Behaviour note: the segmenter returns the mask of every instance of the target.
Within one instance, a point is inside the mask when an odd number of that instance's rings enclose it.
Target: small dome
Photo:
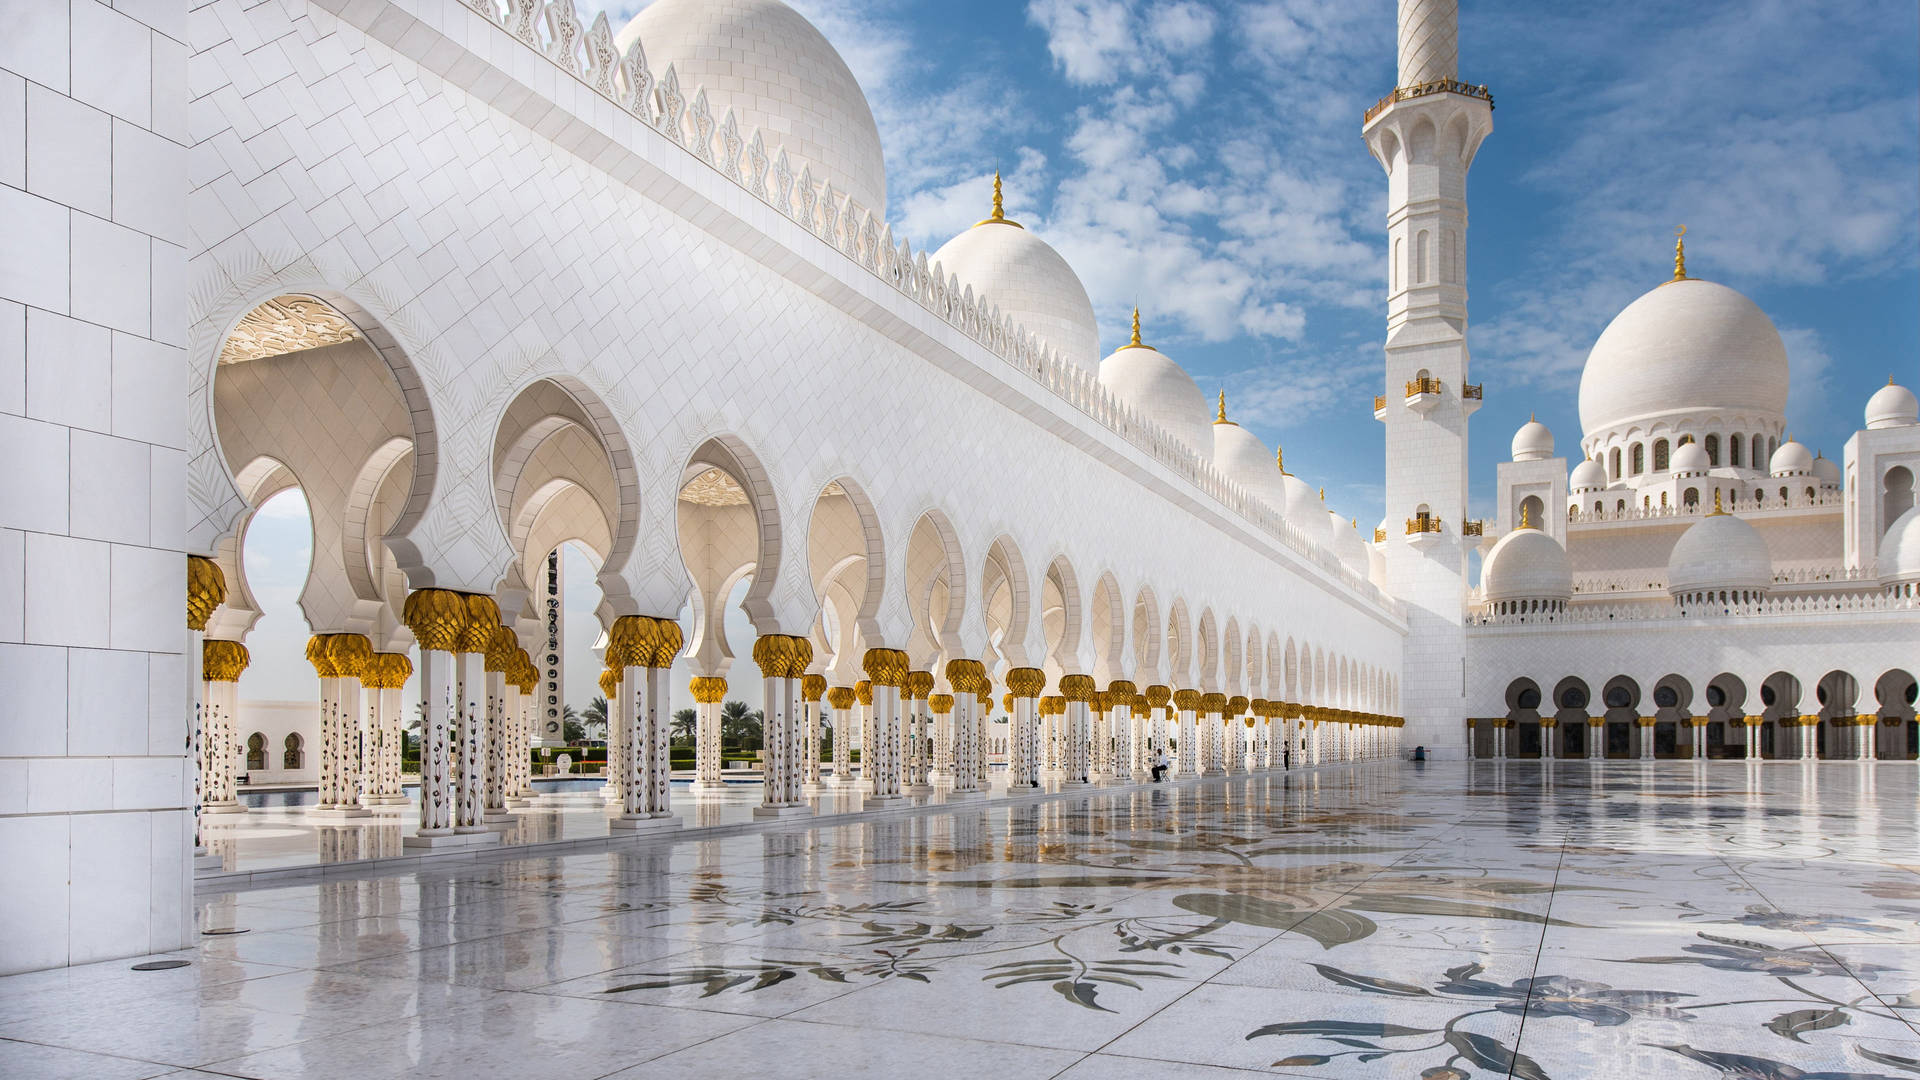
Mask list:
[[[1531,419],[1514,434],[1511,445],[1511,456],[1513,461],[1529,461],[1550,459],[1553,455],[1555,441],[1549,428],[1535,419]]]
[[[1356,522],[1328,510],[1329,526],[1332,537],[1332,549],[1339,560],[1346,567],[1363,576],[1369,574],[1368,545],[1359,535]]]
[[[1711,470],[1711,463],[1703,447],[1697,442],[1687,442],[1673,452],[1669,465],[1671,471],[1676,474],[1703,474]]]
[[[1603,490],[1609,485],[1605,469],[1598,461],[1588,458],[1575,467],[1571,472],[1569,484],[1571,491],[1580,492]]]
[[[1570,600],[1573,591],[1571,563],[1565,550],[1552,536],[1538,528],[1524,527],[1513,530],[1496,542],[1483,561],[1482,581],[1484,598],[1490,602],[1521,600]]]
[[[1106,357],[1099,365],[1098,380],[1120,399],[1160,426],[1198,455],[1208,457],[1213,445],[1211,416],[1205,397],[1191,376],[1172,359],[1140,341],[1138,313],[1136,309],[1132,342]]]
[[[1771,557],[1764,541],[1752,526],[1737,516],[1720,511],[1716,502],[1716,511],[1693,524],[1674,545],[1668,562],[1668,584],[1670,593],[1677,597],[1701,590],[1734,589],[1763,592],[1770,587],[1772,576]]]
[[[1812,470],[1814,475],[1824,484],[1835,486],[1841,486],[1843,478],[1839,464],[1822,456],[1816,456]]]
[[[1617,315],[1596,340],[1582,372],[1579,395],[1581,423],[1589,439],[1633,422],[1705,410],[1780,416],[1787,402],[1789,377],[1786,350],[1774,325],[1754,303],[1733,289],[1695,278],[1665,283],[1642,296]]]
[[[948,241],[928,260],[987,300],[989,307],[997,306],[1000,312],[1059,352],[1068,361],[1090,371],[1097,370],[1100,361],[1098,329],[1095,314],[1083,284],[1063,257],[1042,239],[1001,213],[1000,181],[996,173],[993,215]]]
[[[1865,410],[1865,425],[1870,430],[1911,425],[1920,422],[1920,403],[1913,392],[1894,383],[1890,378],[1887,385],[1878,390],[1869,400]]]
[[[1920,581],[1920,506],[1915,506],[1904,512],[1890,527],[1880,541],[1878,561],[1881,579],[1888,583]]]
[[[1814,459],[1813,454],[1802,444],[1790,439],[1780,445],[1771,458],[1769,464],[1770,475],[1775,476],[1805,475],[1812,471]]]
[[[1211,453],[1215,464],[1225,475],[1252,495],[1263,500],[1276,512],[1284,515],[1286,510],[1286,490],[1279,471],[1274,465],[1271,453],[1259,438],[1243,427],[1230,421],[1216,420],[1212,425]]]
[[[884,223],[887,187],[880,137],[867,100],[840,54],[809,21],[779,0],[653,0],[618,33],[615,45],[624,52],[637,37],[656,79],[672,64],[688,101],[703,87],[717,126],[731,107],[744,141],[760,130],[770,159],[784,148],[796,176],[809,164],[816,180],[825,180]]]
[[[1298,477],[1284,471],[1284,466],[1277,449],[1276,461],[1286,493],[1286,512],[1288,521],[1313,543],[1323,546],[1330,546],[1332,542],[1330,524],[1323,498],[1309,485]]]

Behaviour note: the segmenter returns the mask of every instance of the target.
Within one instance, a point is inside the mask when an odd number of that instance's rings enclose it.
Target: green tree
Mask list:
[[[606,739],[610,737],[606,698],[596,696],[578,717],[583,732],[593,734],[602,739]],[[570,705],[566,710],[569,715],[574,714]]]
[[[724,702],[720,711],[721,737],[723,746],[741,750],[757,750],[763,746],[763,718],[760,710],[751,710],[744,702],[729,700]]]
[[[670,733],[670,740],[673,744],[684,745],[692,745],[695,739],[697,728],[697,711],[687,707],[674,712]]]

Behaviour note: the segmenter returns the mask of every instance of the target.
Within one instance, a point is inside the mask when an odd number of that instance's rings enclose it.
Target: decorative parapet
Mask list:
[[[1606,502],[1639,497],[1639,493],[1629,488],[1611,488],[1574,496],[1574,501],[1584,498],[1602,502],[1601,509],[1597,511],[1576,505],[1569,510],[1568,520],[1571,525],[1698,517],[1712,513],[1710,497],[1695,505],[1641,506],[1630,504],[1623,508],[1608,507]],[[1750,498],[1734,502],[1726,508],[1744,517],[1750,517],[1811,509],[1844,508],[1846,500],[1844,492],[1839,490],[1818,491],[1814,497],[1808,499],[1803,490],[1796,492],[1791,490],[1786,501],[1777,501],[1777,489],[1773,498],[1755,505]],[[1706,479],[1701,486],[1711,489],[1711,481]],[[1765,480],[1754,484],[1764,490]]]
[[[1231,481],[1209,460],[1114,396],[1090,373],[1062,357],[967,284],[892,235],[890,226],[803,166],[796,176],[784,148],[770,156],[759,129],[743,134],[731,108],[716,119],[703,86],[687,93],[671,63],[657,79],[650,69],[640,40],[619,51],[604,11],[584,26],[571,0],[461,0],[469,7],[635,118],[649,126],[1024,374],[1053,394],[1189,482],[1200,491],[1395,617],[1404,617],[1404,606],[1341,563],[1331,551],[1313,543],[1264,503]]]
[[[1397,88],[1367,109],[1363,117],[1363,126],[1370,122],[1390,105],[1399,101],[1441,93],[1453,93],[1486,101],[1491,109],[1493,105],[1493,98],[1486,85],[1475,85],[1449,79],[1429,82],[1406,87]]]
[[[1467,615],[1469,626],[1539,625],[1544,624],[1572,625],[1674,622],[1702,618],[1810,618],[1868,613],[1920,611],[1920,596],[1897,596],[1877,591],[1871,592],[1767,596],[1745,603],[1716,604],[1710,608],[1699,605],[1682,605],[1674,602],[1572,606],[1558,612],[1500,615],[1478,612]]]

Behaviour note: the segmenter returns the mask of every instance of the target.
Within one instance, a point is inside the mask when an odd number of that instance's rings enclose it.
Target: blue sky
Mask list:
[[[929,251],[986,214],[992,169],[1006,171],[1008,211],[1061,250],[1086,282],[1109,349],[1124,340],[1127,308],[1140,299],[1149,339],[1189,368],[1208,394],[1225,388],[1233,417],[1286,450],[1290,469],[1327,488],[1330,506],[1369,527],[1381,518],[1382,437],[1369,407],[1382,382],[1384,177],[1359,138],[1360,113],[1395,83],[1393,0],[789,0],[833,40],[863,85],[882,131],[894,231]],[[1868,396],[1890,376],[1920,386],[1920,68],[1920,14],[1912,0],[1853,0],[1840,6],[1761,0],[1581,5],[1522,0],[1463,0],[1460,75],[1493,90],[1496,128],[1470,174],[1469,277],[1473,371],[1488,395],[1472,426],[1473,512],[1491,513],[1493,467],[1531,411],[1554,429],[1562,454],[1578,452],[1577,379],[1592,340],[1620,308],[1670,275],[1673,226],[1688,225],[1689,271],[1748,293],[1781,328],[1794,373],[1788,420],[1795,436],[1836,459]],[[303,535],[304,508],[288,504],[257,544],[287,580],[255,635],[270,640],[283,618],[292,668],[257,661],[242,690],[250,697],[311,697],[311,672],[297,656],[306,631],[292,605],[304,568]],[[571,696],[584,705],[596,670],[584,622],[569,648]],[[584,560],[573,561],[568,605],[585,620],[598,598]],[[605,5],[616,29],[641,5]],[[751,633],[736,619],[735,650],[745,656]]]

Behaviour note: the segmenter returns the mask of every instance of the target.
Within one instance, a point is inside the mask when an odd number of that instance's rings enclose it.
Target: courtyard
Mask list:
[[[732,823],[569,854],[516,849],[405,871],[317,874],[197,896],[200,944],[179,952],[0,979],[0,1075],[114,1078],[203,1075],[258,1077],[890,1077],[956,1071],[999,1077],[1231,1077],[1241,1071],[1319,1077],[1665,1077],[1855,1078],[1920,1076],[1920,870],[1916,771],[1906,764],[1483,762],[1373,764],[906,809],[851,823]],[[139,960],[187,962],[167,970],[132,971]]]

